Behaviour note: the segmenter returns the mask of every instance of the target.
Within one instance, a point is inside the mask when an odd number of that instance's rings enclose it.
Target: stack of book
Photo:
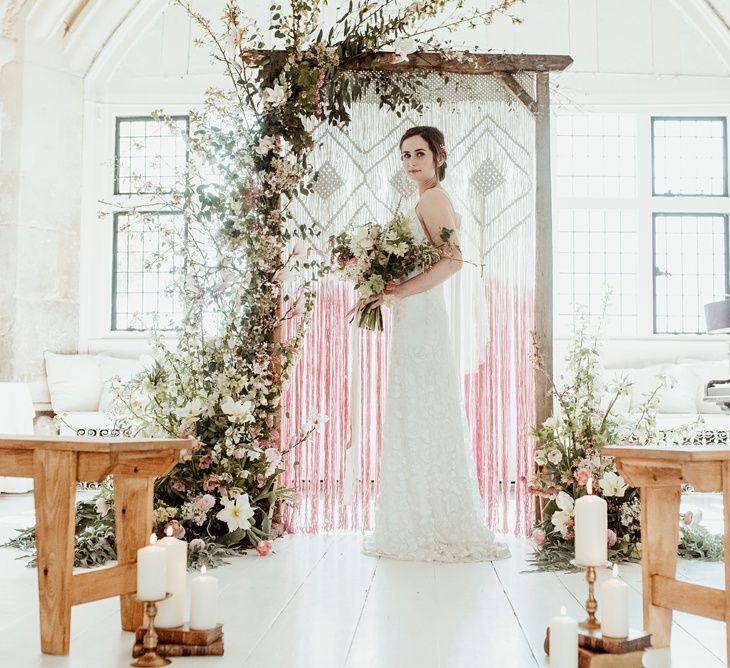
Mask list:
[[[579,648],[578,664],[579,668],[642,668],[642,657],[646,649],[650,647],[651,639],[651,634],[631,629],[627,638],[603,637],[600,631],[590,631],[579,628],[578,632]],[[546,632],[545,645],[545,651],[549,656],[549,627]]]
[[[187,624],[182,626],[173,628],[154,628],[158,636],[157,654],[166,657],[201,656],[220,656],[224,655],[223,627],[220,623],[214,628],[206,630],[191,630]],[[140,627],[136,632],[136,639],[133,649],[133,657],[137,658],[145,653],[143,642],[147,627]]]

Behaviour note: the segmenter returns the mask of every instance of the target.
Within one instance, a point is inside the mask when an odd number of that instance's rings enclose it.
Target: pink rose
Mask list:
[[[616,534],[613,530],[609,529],[607,531],[607,544],[609,548],[610,548],[614,547],[617,542],[617,536]]]
[[[270,552],[272,548],[272,542],[268,540],[262,540],[256,545],[256,550],[260,556],[267,556]]]
[[[212,458],[209,454],[205,454],[200,460],[198,465],[200,469],[206,469],[210,468],[213,462]]]
[[[197,505],[199,509],[206,512],[213,508],[215,504],[215,497],[210,494],[205,494],[196,501],[196,505]]]
[[[544,531],[540,529],[535,529],[532,531],[531,538],[536,545],[541,546],[545,543],[546,535]]]
[[[545,496],[552,499],[557,497],[557,496],[559,492],[558,488],[555,486],[549,486],[545,491]]]
[[[163,532],[167,535],[174,537],[178,539],[182,539],[185,535],[186,531],[183,525],[179,521],[175,520],[171,520],[166,524]]]
[[[183,492],[186,490],[186,486],[184,482],[180,481],[176,481],[172,486],[175,490],[179,492]]]
[[[582,486],[586,486],[588,480],[591,476],[588,470],[583,468],[577,470],[574,476],[577,483]]]

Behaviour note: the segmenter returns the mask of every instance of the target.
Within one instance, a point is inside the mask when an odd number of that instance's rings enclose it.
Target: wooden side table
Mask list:
[[[180,439],[93,439],[73,437],[33,436],[0,436],[0,475],[34,478],[37,561],[39,593],[41,649],[43,653],[65,655],[69,652],[71,606],[117,595],[121,595],[121,625],[124,630],[134,631],[143,623],[143,605],[134,601],[132,595],[136,589],[136,550],[147,543],[152,530],[153,490],[155,478],[169,472],[179,460],[179,451],[190,447],[191,441]],[[75,503],[77,482],[102,482],[109,475],[113,475],[118,566],[74,575]]]
[[[726,622],[726,640],[730,657],[730,566],[727,559],[730,554],[730,446],[618,446],[603,448],[602,455],[615,457],[617,469],[629,484],[640,488],[641,500],[642,572],[644,629],[653,634],[653,646],[658,647],[670,646],[673,609]],[[725,590],[693,584],[676,579],[677,550],[679,539],[679,511],[682,484],[690,484],[699,492],[721,491],[723,495],[725,536]]]

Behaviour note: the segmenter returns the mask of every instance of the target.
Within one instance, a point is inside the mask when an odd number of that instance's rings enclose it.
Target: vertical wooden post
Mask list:
[[[137,558],[137,550],[147,544],[152,531],[152,525],[154,478],[113,475],[117,557],[119,565],[136,564]],[[125,631],[134,631],[143,624],[144,613],[143,604],[134,600],[133,594],[122,594],[121,599],[121,625]]]
[[[47,450],[36,448],[34,452],[34,490],[36,517],[37,571],[38,575],[41,651],[46,654],[65,655],[69,654],[74,552],[75,522],[75,500],[77,453],[71,451]]]
[[[725,555],[730,555],[730,462],[725,461],[722,465],[723,477],[722,475],[723,491],[724,519],[724,545]],[[727,652],[727,656],[730,657],[730,557],[726,556],[724,560],[725,588],[724,586],[725,600],[726,645]]]
[[[535,274],[534,297],[534,332],[544,365],[544,371],[534,370],[534,394],[535,423],[540,426],[552,413],[552,391],[550,380],[553,375],[553,230],[552,225],[550,107],[549,72],[536,72],[536,98],[537,106],[535,136],[535,169],[536,181],[535,204]],[[538,521],[542,516],[542,508],[539,503],[536,509]]]

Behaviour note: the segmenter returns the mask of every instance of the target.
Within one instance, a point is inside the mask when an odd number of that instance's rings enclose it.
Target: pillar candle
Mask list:
[[[576,620],[566,615],[566,608],[562,606],[560,616],[553,617],[550,621],[549,648],[549,668],[578,668],[578,626]]]
[[[618,566],[614,564],[613,577],[607,579],[602,582],[600,587],[601,625],[602,635],[618,638],[624,638],[628,636],[628,585],[618,577]]]
[[[165,549],[166,555],[167,579],[166,590],[173,595],[158,605],[158,613],[154,624],[159,627],[168,628],[182,626],[185,620],[185,602],[187,559],[187,542],[176,538],[172,536],[172,528],[168,527],[166,536],[160,540],[158,544]]]
[[[603,566],[607,560],[607,504],[605,500],[592,494],[592,479],[588,479],[587,494],[576,500],[574,506],[575,532],[575,562],[581,566]]]
[[[165,549],[156,545],[157,537],[153,534],[150,538],[150,545],[137,550],[137,595],[139,599],[147,601],[159,600],[165,597],[166,591],[166,554]]]
[[[213,628],[217,625],[218,607],[218,581],[215,577],[207,575],[205,565],[201,570],[201,574],[192,580],[191,587],[190,628],[197,630],[204,630]]]

